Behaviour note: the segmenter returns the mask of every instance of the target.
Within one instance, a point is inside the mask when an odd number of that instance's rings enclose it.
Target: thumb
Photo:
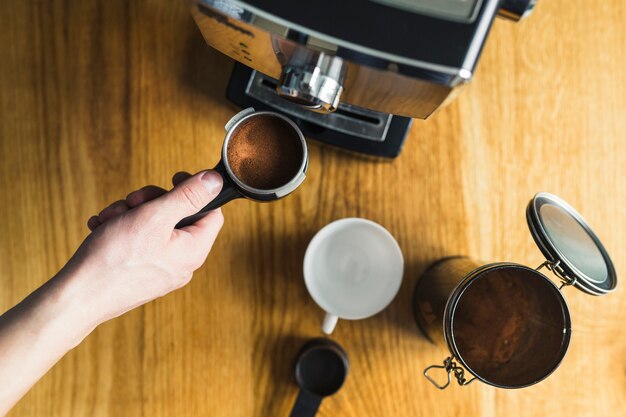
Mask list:
[[[176,185],[174,188],[158,199],[160,205],[159,210],[167,221],[175,224],[185,217],[198,213],[219,194],[223,185],[223,180],[220,174],[212,170],[207,170],[194,175],[182,182]]]

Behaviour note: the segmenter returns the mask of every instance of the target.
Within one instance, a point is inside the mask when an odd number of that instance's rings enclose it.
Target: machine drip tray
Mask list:
[[[239,107],[253,107],[258,110],[269,110],[279,112],[293,119],[307,137],[335,146],[370,155],[393,158],[399,155],[412,122],[411,118],[378,112],[344,103],[340,103],[336,112],[327,114],[316,113],[279,97],[276,92],[276,81],[237,62],[232,72],[227,91],[227,98]]]

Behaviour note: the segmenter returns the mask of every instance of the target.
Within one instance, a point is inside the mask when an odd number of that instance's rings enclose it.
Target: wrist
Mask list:
[[[84,280],[80,271],[69,271],[64,269],[40,288],[32,295],[40,299],[40,313],[43,323],[47,323],[45,333],[49,340],[57,340],[61,343],[65,344],[68,350],[79,344],[100,322],[93,306],[89,301],[88,294],[83,287]]]

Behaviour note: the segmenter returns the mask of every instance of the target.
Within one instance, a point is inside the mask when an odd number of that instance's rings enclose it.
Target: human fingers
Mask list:
[[[209,170],[194,175],[181,182],[172,189],[162,196],[143,205],[145,211],[151,210],[154,213],[159,213],[157,217],[168,224],[174,226],[181,220],[186,217],[197,213],[201,210],[218,195],[221,190],[223,183],[221,175],[215,171]]]
[[[93,231],[101,224],[97,215],[95,215],[90,217],[87,223],[87,227],[91,230],[89,231]]]
[[[138,190],[134,191],[127,196],[125,201],[129,208],[133,208],[159,197],[167,192],[165,189],[152,185],[148,185]]]
[[[100,212],[98,216],[98,221],[102,224],[114,217],[127,211],[129,208],[124,200],[118,200],[107,207]]]

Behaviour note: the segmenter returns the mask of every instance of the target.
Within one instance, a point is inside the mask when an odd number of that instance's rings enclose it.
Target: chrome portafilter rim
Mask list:
[[[257,196],[280,198],[294,191],[304,181],[307,168],[308,168],[308,148],[303,134],[299,127],[290,119],[278,113],[270,111],[253,112],[243,117],[231,126],[229,128],[223,143],[222,152],[222,162],[225,170],[230,179],[247,197],[254,198]],[[261,189],[253,187],[240,180],[232,169],[228,160],[227,150],[232,136],[240,125],[253,118],[262,117],[268,116],[278,118],[289,125],[298,136],[302,152],[302,159],[295,175],[287,182],[279,187],[268,189]]]

